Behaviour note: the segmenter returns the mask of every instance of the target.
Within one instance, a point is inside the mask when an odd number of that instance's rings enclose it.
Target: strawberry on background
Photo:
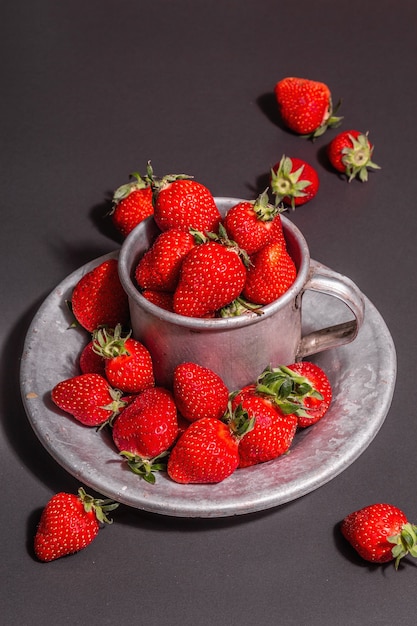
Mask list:
[[[304,160],[297,158],[291,158],[284,155],[279,162],[275,164],[271,170],[270,183],[271,181],[271,191],[275,198],[276,204],[282,202],[288,205],[293,209],[297,206],[303,205],[313,199],[317,194],[320,184],[319,178],[316,170]]]
[[[84,489],[80,488],[77,495],[63,492],[59,492],[50,499],[43,510],[34,539],[34,548],[36,556],[40,561],[49,562],[79,551],[91,544],[98,534],[101,524],[106,523],[111,524],[112,520],[105,515],[119,506],[117,502],[107,499],[96,499],[86,493]]]
[[[147,176],[142,177],[139,173],[135,172],[131,174],[133,181],[122,185],[116,189],[113,195],[113,205],[110,214],[114,225],[119,232],[125,237],[142,221],[153,214],[152,190]]]
[[[410,523],[405,513],[396,506],[385,503],[376,503],[351,513],[345,517],[340,526],[341,533],[363,559],[375,563],[385,563],[395,559],[395,568],[397,569],[402,558],[409,555],[417,558],[417,526]]]
[[[294,77],[286,77],[277,82],[274,89],[275,95],[282,120],[289,129],[298,134],[314,139],[326,132],[327,128],[338,126],[343,118],[335,116],[330,89],[325,83],[309,79]]]
[[[357,130],[348,130],[340,133],[331,141],[327,148],[327,152],[330,163],[336,170],[346,175],[350,183],[356,177],[362,182],[368,181],[368,169],[376,170],[381,168],[372,161],[374,147],[368,139],[368,133],[363,133]]]

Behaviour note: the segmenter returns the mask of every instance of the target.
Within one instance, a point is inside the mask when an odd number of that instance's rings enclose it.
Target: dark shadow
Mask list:
[[[261,95],[257,98],[257,103],[260,109],[271,123],[275,126],[286,132],[291,134],[295,134],[286,127],[280,115],[276,98],[274,92],[268,92]]]
[[[107,191],[105,195],[105,199],[100,203],[92,207],[89,213],[89,217],[91,221],[100,233],[118,244],[122,243],[124,238],[114,225],[111,218],[112,202],[113,192]]]

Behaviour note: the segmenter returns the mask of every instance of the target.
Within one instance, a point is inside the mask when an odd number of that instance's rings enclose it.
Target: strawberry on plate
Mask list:
[[[184,484],[195,483],[204,484],[221,482],[233,473],[239,465],[239,438],[226,423],[213,417],[203,417],[190,424],[186,430],[179,438],[172,449],[168,460],[167,471],[170,478],[176,482]]]
[[[404,512],[397,507],[386,503],[377,503],[365,507],[346,516],[341,524],[341,533],[363,559],[375,563],[385,563],[395,559],[395,568],[397,569],[402,558],[409,554],[417,558],[417,527],[409,522]]]
[[[79,366],[82,374],[92,373],[96,373],[101,375],[101,376],[105,377],[105,359],[94,350],[94,342],[92,338],[84,347],[81,352],[79,358]]]
[[[318,175],[315,169],[305,161],[298,158],[289,158],[284,155],[281,159],[279,163],[275,164],[271,171],[271,191],[275,198],[276,203],[282,202],[288,205],[293,209],[297,206],[302,205],[313,199],[316,195],[320,184]]]
[[[229,393],[228,389],[219,375],[208,368],[192,362],[185,362],[178,365],[175,369],[173,375],[173,386],[174,398],[178,409],[184,418],[191,422],[193,422],[204,417],[211,417],[219,419],[225,414],[228,405]]]
[[[241,439],[239,446],[239,467],[246,467],[275,459],[288,451],[291,445],[297,429],[297,417],[293,414],[287,415],[283,414],[274,402],[268,397],[258,393],[256,387],[256,383],[245,387],[233,396],[231,407],[234,418],[243,411],[247,413],[248,418],[254,420],[253,428]]]
[[[75,376],[61,381],[55,385],[51,392],[52,401],[62,410],[68,413],[81,423],[87,426],[101,426],[112,421],[127,404],[122,398],[121,392],[112,388],[104,377],[96,373],[88,373]]]
[[[135,172],[130,175],[134,180],[117,188],[113,195],[113,206],[110,214],[114,225],[119,232],[125,237],[142,221],[153,214],[152,191],[148,177],[142,177],[139,173]]]
[[[160,234],[149,249],[145,253],[138,263],[135,270],[135,278],[137,283],[141,289],[150,289],[156,291],[162,291],[173,292],[177,285],[179,277],[182,261],[185,256],[196,244],[194,237],[190,232],[185,232],[177,228],[173,228]]]
[[[73,290],[71,301],[71,309],[78,323],[91,333],[101,326],[108,326],[113,327],[117,324],[126,325],[129,320],[129,309],[128,298],[119,279],[117,259],[108,259],[89,271],[78,281]]]
[[[330,127],[338,126],[343,118],[334,115],[331,93],[329,88],[325,83],[313,80],[295,77],[287,77],[276,83],[274,90],[282,120],[289,129],[298,134],[307,136],[313,139],[321,135]]]
[[[241,294],[246,278],[246,269],[244,263],[235,249],[222,244],[217,241],[208,241],[193,248],[185,257],[182,264],[178,285],[174,293],[174,311],[178,314],[191,317],[204,317],[211,314],[229,304]]]
[[[327,152],[331,165],[338,171],[346,175],[350,183],[356,177],[363,182],[368,181],[368,169],[380,169],[380,167],[372,161],[372,157],[374,146],[370,142],[368,138],[368,133],[362,133],[356,130],[348,130],[340,133],[331,141],[327,148]]]
[[[93,334],[94,351],[105,360],[105,370],[106,378],[112,386],[126,393],[137,393],[155,384],[152,357],[147,348],[140,342],[132,337],[130,332],[124,335],[119,324],[114,329],[106,328],[99,328]]]
[[[252,303],[265,305],[270,303],[277,299],[281,296],[288,290],[295,280],[297,273],[295,265],[286,248],[282,243],[272,243],[263,247],[255,254],[251,256],[251,263],[247,270],[247,278],[242,293],[243,297]]]
[[[229,209],[223,221],[223,225],[229,238],[235,242],[242,249],[249,255],[256,253],[260,248],[269,243],[274,242],[285,242],[280,214],[281,210],[276,206],[271,205],[268,200],[267,192],[265,190],[256,200],[250,201],[242,201]]]
[[[307,361],[301,361],[287,366],[267,367],[258,378],[257,385],[257,391],[268,396],[285,414],[294,413],[297,417],[298,427],[304,428],[316,423],[325,415],[331,403],[332,397],[332,388],[326,373],[317,364]]]
[[[125,458],[131,470],[147,481],[152,483],[155,481],[153,472],[166,468],[161,461],[177,438],[178,430],[177,410],[171,392],[161,387],[151,387],[141,392],[129,404],[114,422],[112,430],[113,441],[120,452]]]
[[[36,556],[40,561],[47,562],[75,553],[88,546],[96,537],[100,529],[100,523],[113,523],[105,514],[117,508],[118,503],[108,499],[95,499],[86,493],[84,489],[80,488],[77,495],[63,492],[56,493],[48,502],[42,512],[34,540],[34,548]]]

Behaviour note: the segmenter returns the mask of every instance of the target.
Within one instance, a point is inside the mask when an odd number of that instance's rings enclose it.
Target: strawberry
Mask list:
[[[114,225],[124,238],[142,221],[153,214],[152,191],[148,177],[143,177],[137,172],[131,174],[131,177],[135,179],[134,181],[123,185],[116,189],[113,196],[113,206],[110,213]]]
[[[255,254],[251,256],[251,264],[248,268],[246,282],[242,294],[244,298],[256,304],[269,304],[285,293],[293,283],[297,273],[295,265],[285,247],[282,243],[272,243],[265,246]]]
[[[274,90],[281,117],[286,126],[295,133],[308,136],[313,139],[321,135],[330,127],[338,126],[342,118],[334,116],[331,93],[327,85],[317,81],[294,77],[287,77],[276,83]]]
[[[225,413],[227,408],[229,395],[228,389],[221,378],[216,373],[209,369],[198,364],[190,362],[186,362],[178,365],[175,369],[173,375],[173,388],[174,398],[178,409],[181,413],[189,422],[193,422],[204,417],[210,417],[220,419]]]
[[[124,392],[137,393],[154,385],[154,378],[152,357],[146,347],[140,342],[131,337],[129,333],[123,336],[121,326],[117,325],[114,329],[101,328],[96,330],[93,335],[94,349],[96,353],[105,359],[105,370],[106,378],[112,386]]]
[[[105,359],[100,355],[95,352],[94,347],[94,341],[90,340],[85,346],[82,350],[79,359],[79,366],[82,374],[92,373],[96,373],[101,375],[101,376],[105,377]]]
[[[274,242],[280,242],[285,243],[280,215],[280,209],[269,204],[267,193],[265,190],[255,201],[243,201],[232,207],[227,213],[223,221],[223,225],[230,239],[236,242],[237,245],[249,255],[256,253],[260,248],[269,243]]]
[[[233,433],[230,427],[219,419],[208,417],[204,417],[192,423],[180,437],[172,449],[168,460],[167,471],[171,479],[178,483],[186,484],[191,483],[217,483],[223,481],[235,471],[239,464],[239,437]]]
[[[319,178],[315,169],[305,161],[297,158],[289,158],[284,155],[278,163],[271,169],[271,190],[275,198],[276,203],[282,202],[288,205],[293,209],[297,206],[302,205],[314,198],[319,188]]]
[[[287,452],[291,445],[297,428],[297,419],[295,415],[284,415],[274,403],[267,397],[257,393],[256,383],[245,387],[233,396],[231,407],[233,416],[239,415],[241,411],[245,411],[250,419],[254,419],[254,426],[241,440],[239,446],[239,467],[245,467],[272,460]]]
[[[177,410],[171,393],[166,389],[159,387],[153,387],[144,390],[127,406],[114,422],[112,430],[113,441],[118,449],[127,461],[130,469],[149,482],[155,482],[153,472],[166,468],[160,462],[176,439],[178,434]]]
[[[117,414],[124,408],[126,404],[121,397],[121,393],[110,386],[107,380],[98,374],[94,373],[83,374],[61,381],[54,386],[51,393],[52,401],[62,410],[70,414],[78,421],[87,426],[101,426],[112,421]]]
[[[181,269],[179,282],[174,294],[174,311],[179,314],[192,317],[203,317],[211,314],[230,303],[241,294],[246,278],[246,269],[244,264],[236,250],[216,241],[207,241],[192,249],[184,258]]]
[[[194,237],[191,233],[174,228],[160,234],[149,249],[145,253],[137,265],[135,271],[135,279],[141,289],[148,289],[160,291],[174,291],[177,285],[182,261],[186,254],[196,245]]]
[[[113,327],[119,323],[123,325],[127,324],[129,320],[129,309],[128,298],[121,284],[118,273],[118,263],[116,259],[110,259],[101,263],[96,267],[85,274],[76,284],[72,292],[71,307],[73,313],[79,324],[91,333],[101,326],[108,326]]]
[[[299,427],[305,428],[319,421],[326,413],[331,403],[332,397],[332,388],[326,373],[317,365],[308,361],[301,361],[287,366],[267,367],[259,377],[257,383],[257,391],[270,397],[283,413],[287,414],[292,413],[297,416]]]
[[[374,146],[369,142],[368,133],[364,134],[356,130],[350,130],[339,133],[330,143],[327,148],[327,153],[331,164],[336,170],[346,174],[350,183],[356,176],[363,182],[368,181],[368,169],[380,169],[380,167],[371,160],[374,148]]]
[[[79,551],[89,545],[95,538],[99,532],[101,523],[112,523],[105,513],[116,509],[119,503],[106,499],[95,499],[86,493],[84,489],[80,488],[77,495],[63,492],[58,493],[49,500],[42,512],[34,540],[34,548],[37,558],[45,563]]]
[[[157,306],[170,312],[174,312],[173,307],[173,293],[168,292],[156,291],[150,289],[146,289],[142,291],[142,296]]]
[[[363,559],[375,563],[384,563],[395,559],[395,568],[398,569],[400,560],[408,554],[417,558],[417,526],[410,524],[404,512],[391,504],[377,503],[365,507],[346,516],[341,524],[341,531],[343,535]]]
[[[191,228],[201,232],[216,231],[221,220],[221,215],[216,205],[213,197],[209,189],[199,182],[190,179],[189,175],[168,175],[160,179],[154,177],[152,168],[148,162],[148,174],[153,191],[154,213],[154,220],[162,232],[172,228],[176,228],[188,232]]]

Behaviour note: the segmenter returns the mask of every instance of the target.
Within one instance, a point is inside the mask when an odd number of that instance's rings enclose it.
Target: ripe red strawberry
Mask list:
[[[166,468],[160,462],[176,439],[178,434],[178,423],[176,406],[171,393],[166,389],[159,387],[153,387],[144,390],[130,403],[118,417],[114,423],[112,431],[113,440],[116,446],[126,459],[131,470],[138,474],[148,482],[155,482],[153,472]]]
[[[82,350],[79,359],[79,366],[82,374],[92,373],[96,373],[101,375],[101,376],[105,377],[105,359],[94,351],[94,341],[90,340],[85,346]]]
[[[162,232],[140,260],[135,269],[135,278],[140,288],[161,291],[174,291],[177,285],[182,261],[185,256],[196,244],[194,237],[191,233],[182,231],[176,228],[173,228],[167,231]]]
[[[226,413],[229,396],[229,392],[221,377],[211,370],[198,364],[190,362],[186,362],[178,365],[175,369],[173,375],[173,388],[174,398],[178,409],[181,413],[189,422],[193,422],[204,417],[210,417],[219,419]]]
[[[338,126],[342,118],[334,116],[331,93],[328,87],[325,83],[312,80],[294,77],[286,77],[277,83],[274,90],[282,120],[290,130],[298,134],[305,135],[315,138],[321,135],[330,127]]]
[[[142,291],[142,296],[146,298],[149,301],[163,309],[168,310],[166,311],[174,312],[173,305],[173,293],[168,292],[156,291],[150,289],[146,289]]]
[[[269,367],[258,377],[257,391],[270,397],[284,414],[294,413],[297,417],[299,427],[305,428],[319,421],[326,413],[331,403],[332,397],[332,387],[326,374],[318,365],[308,361],[301,361],[287,366]]]
[[[228,236],[232,240],[249,255],[256,253],[260,248],[269,243],[274,242],[280,242],[285,243],[280,215],[280,209],[271,205],[268,201],[268,197],[265,190],[255,201],[244,201],[237,204],[228,211],[223,221],[223,225],[225,228]]]
[[[239,446],[240,467],[245,467],[272,460],[287,452],[291,445],[297,428],[297,419],[295,415],[284,415],[274,403],[267,397],[257,393],[256,383],[245,387],[234,395],[231,406],[235,416],[242,411],[246,412],[249,418],[254,420],[254,426],[241,440]]]
[[[135,172],[130,175],[135,179],[134,181],[123,185],[116,189],[113,196],[113,205],[111,213],[113,223],[119,232],[125,237],[142,221],[153,214],[152,191],[148,177],[142,177],[139,173]]]
[[[176,228],[187,232],[191,229],[203,232],[216,232],[221,219],[221,215],[216,205],[213,197],[209,189],[199,182],[189,179],[192,177],[185,175],[168,175],[160,179],[154,176],[152,168],[148,162],[148,175],[153,189],[154,215],[155,222],[162,231]]]
[[[113,523],[105,514],[116,508],[119,504],[109,499],[95,499],[80,488],[77,495],[62,492],[58,493],[51,498],[43,510],[34,540],[34,548],[37,558],[45,563],[76,552],[88,546],[95,538],[99,532],[101,523]]]
[[[126,404],[121,397],[121,393],[110,386],[107,380],[98,374],[93,373],[79,375],[59,382],[54,387],[51,393],[51,397],[54,403],[61,409],[70,414],[78,421],[87,426],[100,426],[112,421],[117,414],[124,408]]]
[[[365,507],[346,516],[341,524],[341,531],[343,535],[363,559],[376,563],[384,563],[395,559],[395,568],[397,569],[402,558],[408,554],[417,558],[417,526],[410,524],[404,512],[395,506],[384,503],[377,503]]]
[[[192,317],[202,317],[212,314],[234,300],[241,294],[246,278],[246,268],[238,253],[232,248],[226,246],[216,241],[208,241],[193,248],[185,257],[182,264],[178,286],[174,294],[174,311],[179,314]]]
[[[130,332],[123,336],[121,326],[117,325],[114,329],[99,328],[93,333],[94,351],[105,359],[105,370],[106,378],[112,386],[124,392],[131,393],[137,393],[154,385],[153,363],[151,355],[144,345],[130,336]]]
[[[305,204],[316,196],[320,184],[318,175],[315,169],[306,162],[300,159],[283,156],[279,163],[275,164],[271,171],[271,189],[272,193],[275,197],[276,203],[282,202],[290,206],[294,209],[297,206]]]
[[[128,298],[121,284],[118,273],[118,263],[116,259],[110,259],[101,263],[82,277],[75,286],[72,294],[71,305],[72,312],[79,324],[91,333],[100,326],[108,326],[113,327],[119,323],[123,325],[127,324],[129,320],[129,309]]]
[[[350,130],[339,133],[330,143],[327,148],[327,151],[330,162],[336,170],[347,175],[349,183],[357,176],[362,182],[368,181],[368,169],[380,169],[380,167],[371,160],[374,148],[374,146],[369,142],[368,135],[355,130]]]
[[[272,243],[261,248],[261,250],[251,257],[251,264],[248,268],[246,282],[242,293],[243,297],[251,302],[264,305],[272,302],[285,293],[293,283],[296,277],[297,271],[294,263],[286,249],[282,243]]]
[[[238,452],[239,438],[233,434],[229,426],[220,420],[210,417],[204,417],[192,423],[176,442],[169,456],[167,467],[168,475],[176,482],[184,484],[193,483],[217,483],[222,481],[233,473],[239,464],[239,456]]]

